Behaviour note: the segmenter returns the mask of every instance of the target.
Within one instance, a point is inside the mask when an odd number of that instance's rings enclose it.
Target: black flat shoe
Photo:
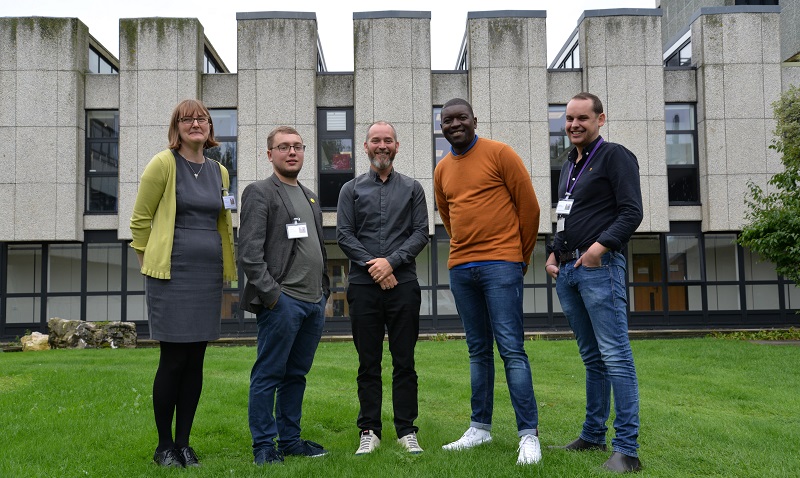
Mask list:
[[[570,451],[588,451],[595,450],[606,451],[608,447],[604,444],[593,443],[586,441],[579,437],[572,442],[564,446],[563,448]]]
[[[158,466],[167,467],[185,467],[179,455],[176,450],[171,448],[160,452],[155,452],[153,460]]]
[[[199,460],[196,454],[192,448],[188,446],[183,447],[179,447],[176,451],[183,463],[183,466],[188,467],[199,467],[200,465]]]
[[[608,460],[603,464],[603,468],[614,472],[621,473],[637,472],[641,470],[642,466],[638,457],[631,457],[615,451]]]

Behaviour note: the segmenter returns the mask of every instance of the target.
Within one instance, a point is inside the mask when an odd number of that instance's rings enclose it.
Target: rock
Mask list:
[[[23,336],[20,340],[22,347],[22,351],[33,351],[48,350],[51,348],[48,341],[49,336],[38,332],[33,332],[32,334]]]
[[[49,343],[52,348],[135,348],[137,341],[136,326],[130,322],[88,322],[77,320],[66,320],[59,318],[52,318],[47,322],[50,333]]]

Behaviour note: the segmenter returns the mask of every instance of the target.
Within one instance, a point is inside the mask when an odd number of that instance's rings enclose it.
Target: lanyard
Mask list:
[[[602,136],[595,147],[589,155],[584,166],[578,174],[578,175],[570,186],[569,182],[573,172],[575,165],[574,163],[570,165],[569,173],[567,178],[568,184],[566,188],[566,192],[565,196],[568,198],[571,194],[575,186],[585,170],[586,170],[595,153],[603,142]]]

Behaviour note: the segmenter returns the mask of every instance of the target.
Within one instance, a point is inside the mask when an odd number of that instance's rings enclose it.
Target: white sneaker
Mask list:
[[[380,443],[380,439],[376,436],[372,430],[363,430],[360,435],[360,443],[359,447],[355,453],[355,455],[361,455],[370,453],[378,447]]]
[[[535,435],[530,434],[522,436],[521,438],[518,450],[519,452],[517,463],[519,465],[534,464],[539,462],[542,458],[540,444],[538,439]]]
[[[419,454],[423,452],[423,449],[418,445],[417,437],[415,432],[412,432],[397,440],[409,453],[414,454]]]
[[[490,442],[492,439],[489,431],[487,430],[470,427],[462,436],[460,439],[451,443],[447,444],[442,447],[445,450],[461,450],[471,448],[481,444]]]

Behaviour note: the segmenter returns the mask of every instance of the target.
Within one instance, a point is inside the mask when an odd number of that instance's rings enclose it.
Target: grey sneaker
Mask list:
[[[492,438],[488,430],[480,429],[471,426],[463,435],[460,439],[451,443],[447,444],[442,447],[445,450],[461,450],[471,448],[481,444],[490,442]]]
[[[370,453],[378,447],[380,443],[380,438],[377,437],[372,430],[363,430],[360,435],[360,442],[359,447],[355,453],[355,455],[362,455]]]
[[[397,440],[409,453],[414,454],[419,454],[423,452],[423,449],[418,445],[417,437],[415,432],[412,432]]]

